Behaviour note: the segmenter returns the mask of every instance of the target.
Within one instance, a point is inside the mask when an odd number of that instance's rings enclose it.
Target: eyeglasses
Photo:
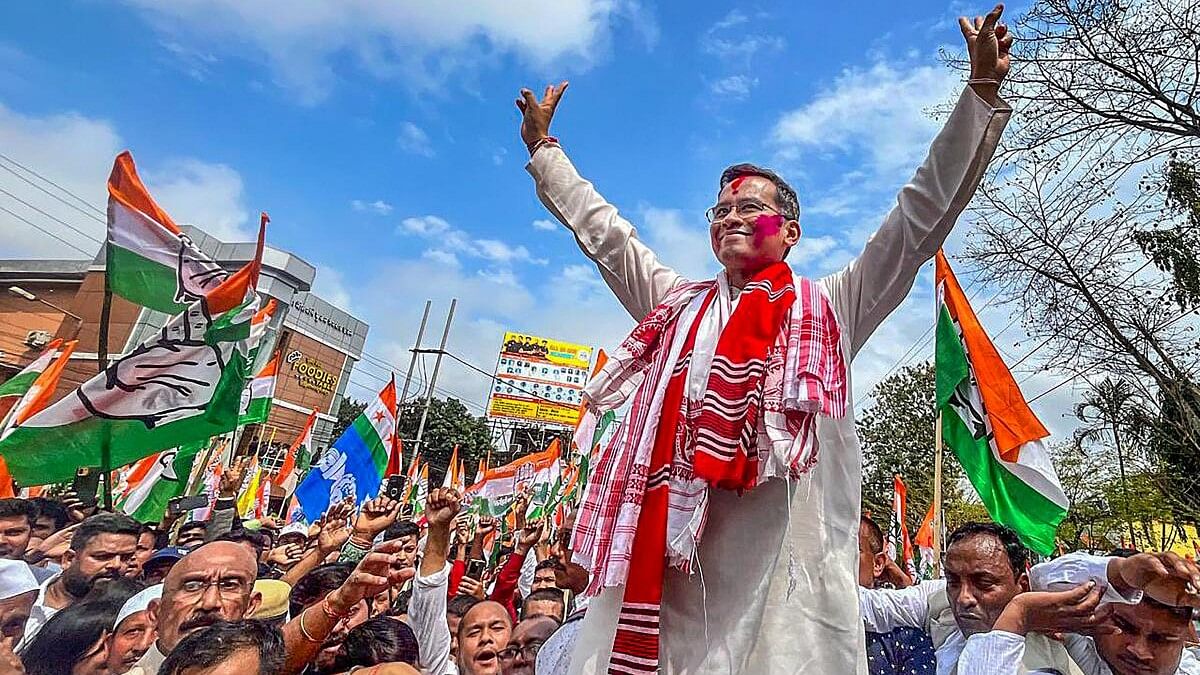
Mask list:
[[[708,209],[705,214],[708,222],[713,223],[724,219],[734,213],[744,219],[752,218],[765,213],[771,213],[782,215],[774,208],[755,200],[744,200],[733,205],[719,204]]]
[[[531,661],[535,660],[544,642],[536,641],[528,644],[523,647],[510,646],[502,650],[497,653],[498,658],[503,661],[512,661],[516,659],[518,655],[522,655],[526,661]]]
[[[182,582],[180,589],[183,593],[190,595],[202,595],[211,586],[215,586],[222,597],[231,598],[243,596],[248,590],[249,585],[246,580],[232,577],[225,577],[214,580],[190,579]]]

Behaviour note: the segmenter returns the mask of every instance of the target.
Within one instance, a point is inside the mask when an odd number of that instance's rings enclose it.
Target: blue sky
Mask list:
[[[939,47],[959,48],[956,14],[987,9],[943,2],[873,3],[652,3],[635,0],[465,0],[458,3],[134,1],[28,3],[7,7],[0,40],[0,151],[100,206],[105,180],[114,153],[129,147],[156,196],[174,216],[228,239],[247,238],[260,208],[273,216],[268,240],[319,265],[317,290],[372,323],[369,352],[403,367],[425,298],[436,299],[434,322],[439,324],[451,296],[461,299],[450,348],[490,370],[504,328],[611,347],[632,326],[563,228],[551,224],[531,189],[513,101],[520,86],[571,80],[553,129],[579,168],[630,219],[667,262],[697,277],[715,272],[702,218],[722,166],[748,160],[778,167],[801,192],[805,238],[792,263],[811,276],[835,270],[857,253],[939,128],[929,109],[953,99],[961,77],[939,64]],[[905,307],[883,326],[854,366],[860,396],[919,339],[933,315],[928,269]],[[69,248],[0,212],[6,234],[0,256],[44,257],[75,255]],[[0,172],[0,186],[98,238],[104,227]],[[488,382],[453,364],[439,387],[481,404]],[[96,244],[0,195],[0,202],[87,249]],[[1066,387],[1047,399],[1049,426],[1062,429],[1072,392]],[[364,363],[354,377],[353,396],[377,386],[382,368]],[[1033,379],[1026,393],[1038,394],[1054,381]],[[1009,315],[1001,308],[984,321],[1004,325]],[[953,251],[970,225],[963,223],[951,241]],[[1008,349],[1020,336],[1007,333],[999,342]]]

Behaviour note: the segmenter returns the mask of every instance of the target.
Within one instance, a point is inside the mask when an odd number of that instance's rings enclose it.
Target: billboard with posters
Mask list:
[[[511,419],[573,428],[578,421],[583,388],[587,381],[593,359],[592,347],[519,333],[505,332],[488,404],[488,417]]]

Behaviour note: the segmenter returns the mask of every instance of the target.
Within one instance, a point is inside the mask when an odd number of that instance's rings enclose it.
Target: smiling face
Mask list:
[[[946,590],[958,627],[965,636],[990,631],[1005,608],[1015,595],[1028,589],[1028,578],[1025,573],[1015,574],[1004,545],[998,538],[987,534],[979,534],[956,541],[947,551],[945,565]]]
[[[458,660],[460,672],[466,675],[495,675],[501,673],[502,666],[499,657],[499,652],[507,647],[512,629],[512,623],[507,611],[502,605],[493,601],[484,601],[475,605],[464,615],[458,628]]]
[[[783,260],[789,248],[799,241],[801,234],[799,223],[780,214],[780,207],[776,198],[776,187],[769,179],[759,176],[744,176],[733,179],[721,191],[714,209],[714,218],[710,226],[710,236],[714,254],[727,270],[747,276],[773,263]]]

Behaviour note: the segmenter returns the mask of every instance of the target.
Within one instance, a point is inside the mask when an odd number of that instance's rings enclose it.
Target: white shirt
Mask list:
[[[865,641],[853,598],[857,585],[858,525],[861,502],[861,457],[852,412],[839,419],[820,418],[815,425],[820,459],[803,481],[772,480],[742,494],[717,489],[709,492],[710,507],[692,576],[670,569],[663,580],[661,668],[671,673],[866,673]],[[838,319],[844,356],[848,363],[879,324],[905,299],[921,266],[935,254],[976,189],[1011,113],[1006,105],[990,106],[968,88],[964,91],[920,170],[898,195],[896,204],[858,258],[841,270],[820,280]],[[542,202],[574,235],[583,253],[596,263],[599,274],[634,320],[641,320],[681,278],[638,239],[634,227],[580,175],[560,147],[542,146],[527,165]],[[570,673],[606,672],[624,587],[605,588],[589,604]]]
[[[61,610],[46,605],[46,596],[49,586],[55,582],[61,575],[61,573],[48,579],[41,584],[37,598],[31,610],[29,618],[26,623],[23,638],[14,651],[19,654],[30,644],[47,621]]]
[[[418,643],[422,672],[432,675],[457,675],[458,669],[450,657],[451,638],[446,617],[448,583],[451,566],[448,562],[442,570],[422,578],[419,573],[414,579],[408,608],[409,622]]]
[[[1136,604],[1142,601],[1143,591],[1133,591],[1124,597],[1109,585],[1107,573],[1108,564],[1113,558],[1077,552],[1034,566],[1030,573],[1031,588],[1036,591],[1066,590],[1089,580],[1095,581],[1098,586],[1106,589],[1101,602]],[[1111,671],[1100,656],[1092,639],[1088,637],[1073,634],[1066,637],[1065,645],[1071,657],[1086,675],[1112,675]],[[1184,675],[1200,675],[1200,660],[1192,650],[1184,648],[1176,673]]]

